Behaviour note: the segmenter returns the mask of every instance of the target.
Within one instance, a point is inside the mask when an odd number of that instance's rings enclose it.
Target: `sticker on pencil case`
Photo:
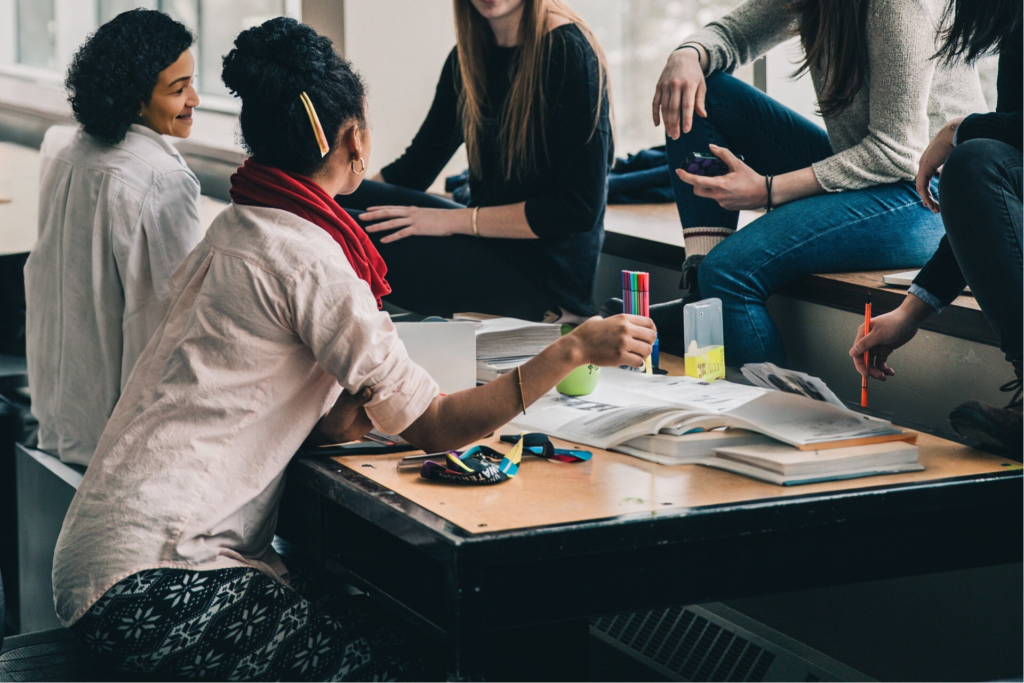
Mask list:
[[[511,451],[504,455],[488,446],[475,446],[461,453],[454,451],[447,452],[443,462],[428,460],[424,462],[420,472],[421,477],[432,480],[471,485],[486,485],[500,483],[517,476],[522,455],[532,455],[561,462],[582,462],[590,459],[593,455],[588,451],[556,449],[545,434],[526,434],[520,435]]]

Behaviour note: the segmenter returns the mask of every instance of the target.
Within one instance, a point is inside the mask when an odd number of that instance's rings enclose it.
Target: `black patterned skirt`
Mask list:
[[[165,679],[246,680],[404,680],[424,678],[422,659],[402,630],[375,616],[365,596],[337,595],[319,596],[316,603],[250,567],[203,571],[172,569],[146,570],[127,577],[111,588],[71,628],[76,637],[106,662],[123,671],[158,676]]]

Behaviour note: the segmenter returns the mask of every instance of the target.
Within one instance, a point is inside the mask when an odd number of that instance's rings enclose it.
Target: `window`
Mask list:
[[[597,36],[609,62],[616,121],[616,149],[620,155],[664,143],[663,129],[654,127],[651,115],[651,104],[656,84],[669,54],[690,34],[711,21],[722,16],[739,4],[739,0],[578,0],[571,4],[588,23]],[[753,69],[748,65],[734,74],[748,82],[753,82]]]
[[[68,64],[74,53],[90,33],[122,12],[140,7],[163,11],[196,32],[197,41],[193,48],[197,65],[198,87],[207,108],[234,110],[236,106],[220,79],[222,57],[230,50],[238,33],[278,15],[301,17],[301,0],[0,0],[0,69],[56,85],[62,82]],[[9,25],[4,16],[14,19]]]
[[[16,8],[17,12],[17,61],[22,64],[53,69],[57,67],[56,40],[56,26],[53,0],[18,0]]]
[[[226,98],[230,96],[220,79],[223,55],[229,52],[238,33],[277,16],[298,16],[298,3],[281,0],[99,0],[99,24],[108,21],[121,12],[138,7],[161,10],[193,30],[197,36],[197,43],[193,48],[196,58],[197,81],[200,94]]]

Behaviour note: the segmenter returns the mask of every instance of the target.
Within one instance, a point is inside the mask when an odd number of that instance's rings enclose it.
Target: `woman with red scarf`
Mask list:
[[[135,367],[65,520],[54,561],[55,600],[59,617],[87,647],[118,668],[165,678],[326,680],[423,677],[411,652],[396,649],[388,628],[353,611],[328,613],[288,588],[288,571],[271,546],[285,467],[304,439],[338,442],[359,438],[372,428],[398,435],[429,452],[461,447],[501,427],[580,364],[639,366],[650,352],[656,331],[646,319],[626,316],[586,322],[513,373],[481,387],[442,397],[426,372],[411,361],[379,299],[389,292],[385,265],[365,234],[332,198],[358,188],[371,150],[363,84],[348,64],[333,52],[330,41],[290,19],[278,18],[242,33],[225,59],[223,81],[242,99],[241,132],[251,156],[232,178],[232,204],[214,221],[205,238],[174,274],[170,310]]]

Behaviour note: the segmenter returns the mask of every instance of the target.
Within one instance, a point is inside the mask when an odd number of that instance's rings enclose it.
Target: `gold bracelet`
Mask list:
[[[478,218],[478,214],[480,207],[478,206],[473,208],[472,215],[472,230],[474,236],[479,237],[478,224],[477,222]]]
[[[517,365],[517,372],[519,384],[520,393],[522,404],[522,411],[525,416],[526,412],[526,405],[521,372],[521,368]]]

